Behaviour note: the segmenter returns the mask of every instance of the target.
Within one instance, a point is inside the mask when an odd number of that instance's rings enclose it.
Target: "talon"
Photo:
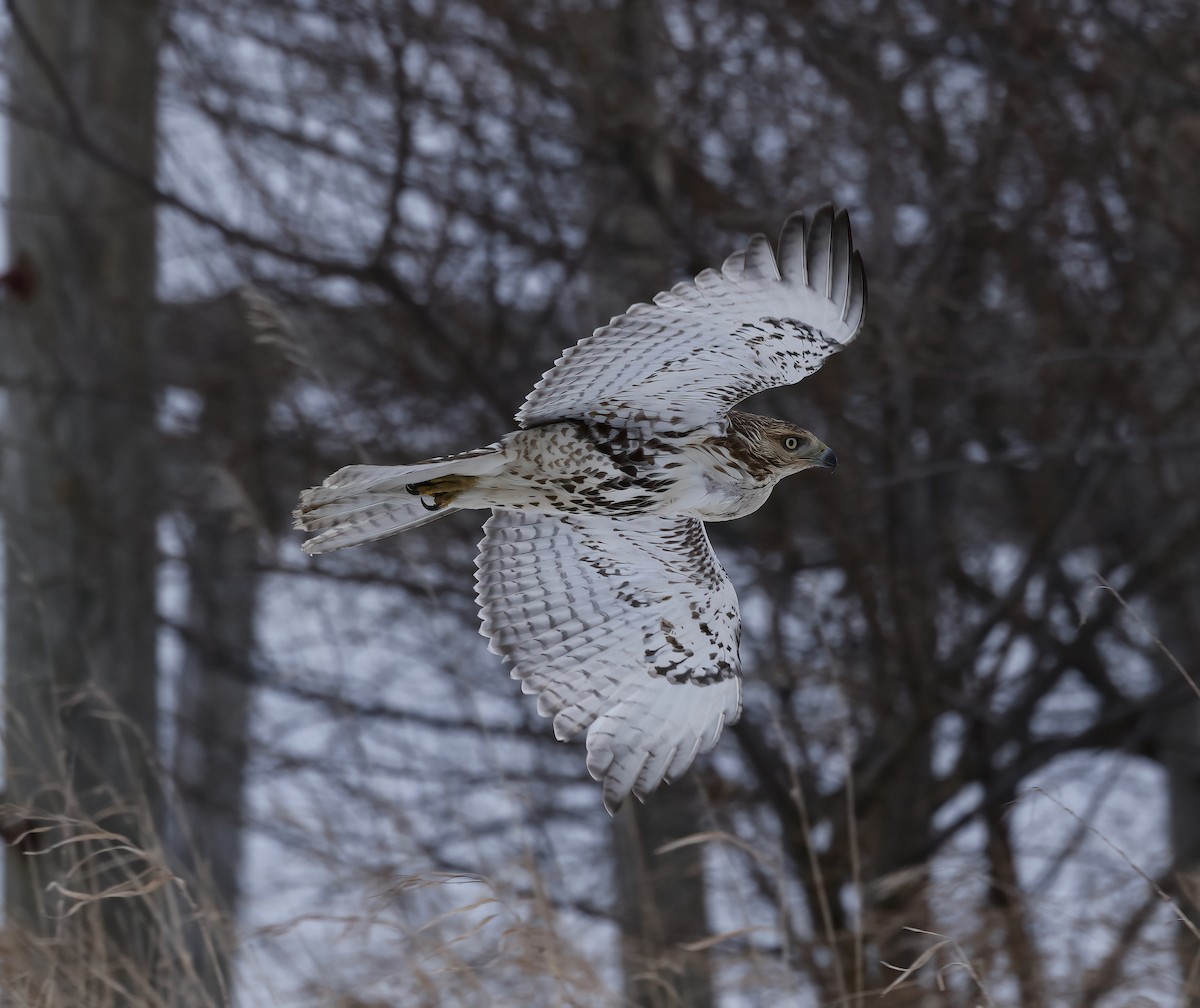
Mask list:
[[[417,485],[413,484],[408,484],[404,486],[408,493],[412,495],[420,495],[420,491]]]
[[[430,511],[435,511],[440,508],[440,504],[434,499],[433,503],[429,503],[423,495],[419,500],[423,508]]]

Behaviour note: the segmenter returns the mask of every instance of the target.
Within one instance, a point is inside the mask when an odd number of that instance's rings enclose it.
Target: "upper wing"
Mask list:
[[[558,418],[642,411],[676,425],[698,426],[758,391],[800,381],[853,339],[862,325],[866,307],[866,284],[861,258],[853,248],[847,212],[824,206],[807,226],[803,214],[792,214],[783,227],[777,256],[763,234],[753,236],[746,249],[730,255],[719,272],[711,269],[656,296],[653,304],[637,304],[563,353],[528,396],[515,418],[525,427]]]
[[[487,523],[476,566],[483,634],[491,639],[490,649],[506,657],[525,693],[538,693],[538,713],[552,718],[556,737],[565,741],[587,727],[587,766],[593,777],[603,782],[605,808],[613,813],[631,791],[641,800],[664,780],[678,778],[701,752],[714,747],[725,724],[737,720],[742,705],[738,652],[740,622],[735,591],[712,551],[703,524],[695,519],[644,517],[624,519],[578,515],[556,516],[496,509]]]

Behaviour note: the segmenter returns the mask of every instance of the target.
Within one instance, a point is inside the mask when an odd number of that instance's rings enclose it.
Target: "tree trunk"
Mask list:
[[[262,457],[266,416],[273,387],[240,314],[240,304],[220,304],[216,311],[202,312],[198,326],[178,333],[191,345],[176,355],[176,368],[183,368],[204,402],[198,433],[192,440],[201,456],[188,455],[177,471],[177,497],[184,501],[190,528],[187,556],[189,598],[186,625],[186,652],[178,693],[173,774],[181,811],[177,828],[169,830],[173,860],[212,904],[219,926],[194,927],[188,937],[194,961],[203,965],[203,978],[210,995],[218,1001],[227,982],[229,955],[233,948],[232,924],[238,907],[242,853],[242,815],[256,648],[259,539],[265,531],[259,524],[260,511],[271,509],[259,489],[269,469]]]
[[[1168,689],[1177,688],[1182,698],[1178,703],[1159,713],[1154,720],[1158,759],[1166,772],[1171,847],[1174,858],[1175,886],[1182,909],[1195,922],[1200,906],[1200,701],[1180,687],[1181,675],[1173,664],[1176,660],[1196,682],[1200,650],[1195,627],[1200,616],[1200,595],[1195,582],[1186,580],[1160,602],[1157,612],[1163,646],[1170,652],[1170,658],[1164,655],[1159,665]],[[1176,948],[1184,985],[1178,1003],[1186,1008],[1200,1008],[1200,948],[1191,929],[1182,923],[1176,931]],[[1182,565],[1194,575],[1200,575],[1195,563]]]
[[[660,788],[644,806],[631,805],[621,810],[614,821],[614,851],[616,859],[623,962],[627,1002],[640,1008],[697,1008],[714,1004],[711,973],[707,957],[703,952],[690,952],[681,946],[707,937],[706,892],[703,871],[702,845],[689,846],[667,853],[657,853],[662,846],[697,830],[698,795],[695,779],[687,776],[673,786]]]
[[[7,919],[31,935],[55,934],[82,956],[84,944],[108,962],[91,961],[98,975],[76,994],[79,1004],[140,1004],[138,993],[154,986],[153,933],[142,899],[105,898],[64,919],[61,906],[74,901],[52,887],[94,895],[114,886],[128,892],[159,887],[165,876],[154,851],[156,687],[156,486],[149,322],[156,286],[155,214],[149,194],[85,152],[91,144],[146,179],[154,177],[158,18],[154,0],[24,0],[13,5],[9,63],[12,98],[9,225],[10,248],[26,262],[34,282],[9,290],[3,368],[9,392],[1,490],[5,529],[5,614],[7,827],[6,900]],[[114,840],[78,840],[97,825],[130,841],[124,852]],[[37,857],[29,855],[74,837],[73,843]],[[47,915],[51,901],[61,915]]]
[[[659,30],[654,9],[629,0],[587,22],[587,59],[596,60],[580,83],[587,95],[579,101],[586,107],[585,126],[594,156],[589,182],[596,223],[587,267],[594,319],[598,325],[670,284],[672,239],[668,216],[672,185],[654,97],[651,64]],[[686,952],[679,946],[707,935],[702,846],[689,846],[666,855],[657,853],[662,845],[699,831],[699,793],[693,776],[654,793],[643,807],[631,801],[616,818],[612,829],[618,897],[617,915],[622,924],[622,957],[627,1002],[639,1008],[707,1008],[713,1004],[712,979],[705,952]]]
[[[255,529],[238,523],[242,513],[209,498],[209,509],[193,515],[192,538],[188,549],[189,593],[186,653],[179,684],[173,778],[178,795],[178,826],[168,830],[173,863],[213,913],[187,930],[187,942],[206,989],[214,1000],[221,1001],[229,981],[229,958],[234,948],[233,928],[240,892],[242,804],[247,758],[247,734],[252,695],[250,657],[254,652],[257,582]]]

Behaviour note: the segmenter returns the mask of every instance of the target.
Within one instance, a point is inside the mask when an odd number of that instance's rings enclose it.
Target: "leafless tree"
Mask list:
[[[900,977],[888,1003],[937,1004],[935,969],[964,957],[976,972],[946,973],[955,997],[977,982],[1023,1005],[1113,1005],[1133,991],[1165,991],[1196,1005],[1194,882],[1200,852],[1196,760],[1197,411],[1198,238],[1196,12],[1173,2],[1035,5],[712,3],[415,2],[364,0],[316,13],[291,0],[180,0],[159,12],[162,114],[137,145],[112,144],[98,93],[8,90],[8,104],[30,143],[64,143],[63,176],[159,210],[161,262],[121,268],[112,252],[100,287],[80,275],[79,245],[37,246],[39,185],[14,139],[9,232],[33,270],[12,272],[4,313],[131,310],[108,284],[137,274],[141,301],[158,286],[159,357],[129,441],[108,434],[74,385],[51,400],[103,444],[140,445],[155,388],[163,449],[121,452],[132,470],[107,515],[129,506],[140,478],[152,503],[117,529],[128,564],[169,515],[189,600],[163,619],[165,640],[181,647],[174,717],[177,871],[209,877],[227,910],[238,902],[239,829],[291,867],[277,878],[321,878],[298,917],[358,916],[362,942],[331,943],[295,996],[493,1004],[497,993],[539,1003],[719,1004],[727,989],[763,1003],[862,1003]],[[820,432],[844,460],[835,477],[786,483],[757,515],[712,533],[744,600],[747,713],[705,765],[610,833],[576,751],[557,746],[473,635],[469,516],[309,568],[284,531],[293,492],[347,461],[406,461],[490,440],[554,354],[628,303],[718,261],[750,232],[830,198],[849,206],[872,287],[869,325],[853,347],[769,407]],[[22,514],[56,514],[17,497],[5,461],[11,715],[20,647]],[[1153,795],[1168,842],[1118,858],[1104,839]],[[14,348],[7,356],[9,456],[37,390]],[[252,325],[232,291],[250,280],[266,296]],[[145,212],[108,223],[106,241],[150,224]],[[244,921],[262,922],[259,880],[241,901]],[[1090,908],[1056,927],[1062,892]],[[242,929],[246,949],[279,948],[268,933]],[[478,896],[500,916],[490,925],[463,908]],[[128,716],[153,737],[153,705]],[[12,747],[9,767],[50,760]],[[47,83],[37,60],[13,81]],[[120,332],[148,333],[141,314]]]

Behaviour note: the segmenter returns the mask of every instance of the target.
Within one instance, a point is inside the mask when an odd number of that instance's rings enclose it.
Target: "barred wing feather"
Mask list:
[[[641,412],[680,428],[704,424],[754,393],[800,381],[855,338],[866,312],[866,285],[861,259],[853,247],[848,215],[825,206],[808,223],[802,214],[793,214],[784,225],[776,254],[763,234],[753,236],[745,249],[730,256],[719,271],[710,269],[656,297],[653,304],[637,304],[566,351],[536,385],[515,417],[523,427],[565,417],[618,416]]]
[[[603,785],[605,807],[614,812],[631,792],[642,800],[663,781],[675,779],[717,742],[724,725],[736,721],[742,705],[738,650],[740,626],[736,593],[712,551],[703,524],[695,519],[650,517],[618,519],[581,515],[558,516],[496,509],[487,522],[478,560],[477,585],[483,632],[493,651],[506,657],[525,693],[538,694],[538,713],[552,718],[555,735],[564,741],[587,729],[587,768]]]

